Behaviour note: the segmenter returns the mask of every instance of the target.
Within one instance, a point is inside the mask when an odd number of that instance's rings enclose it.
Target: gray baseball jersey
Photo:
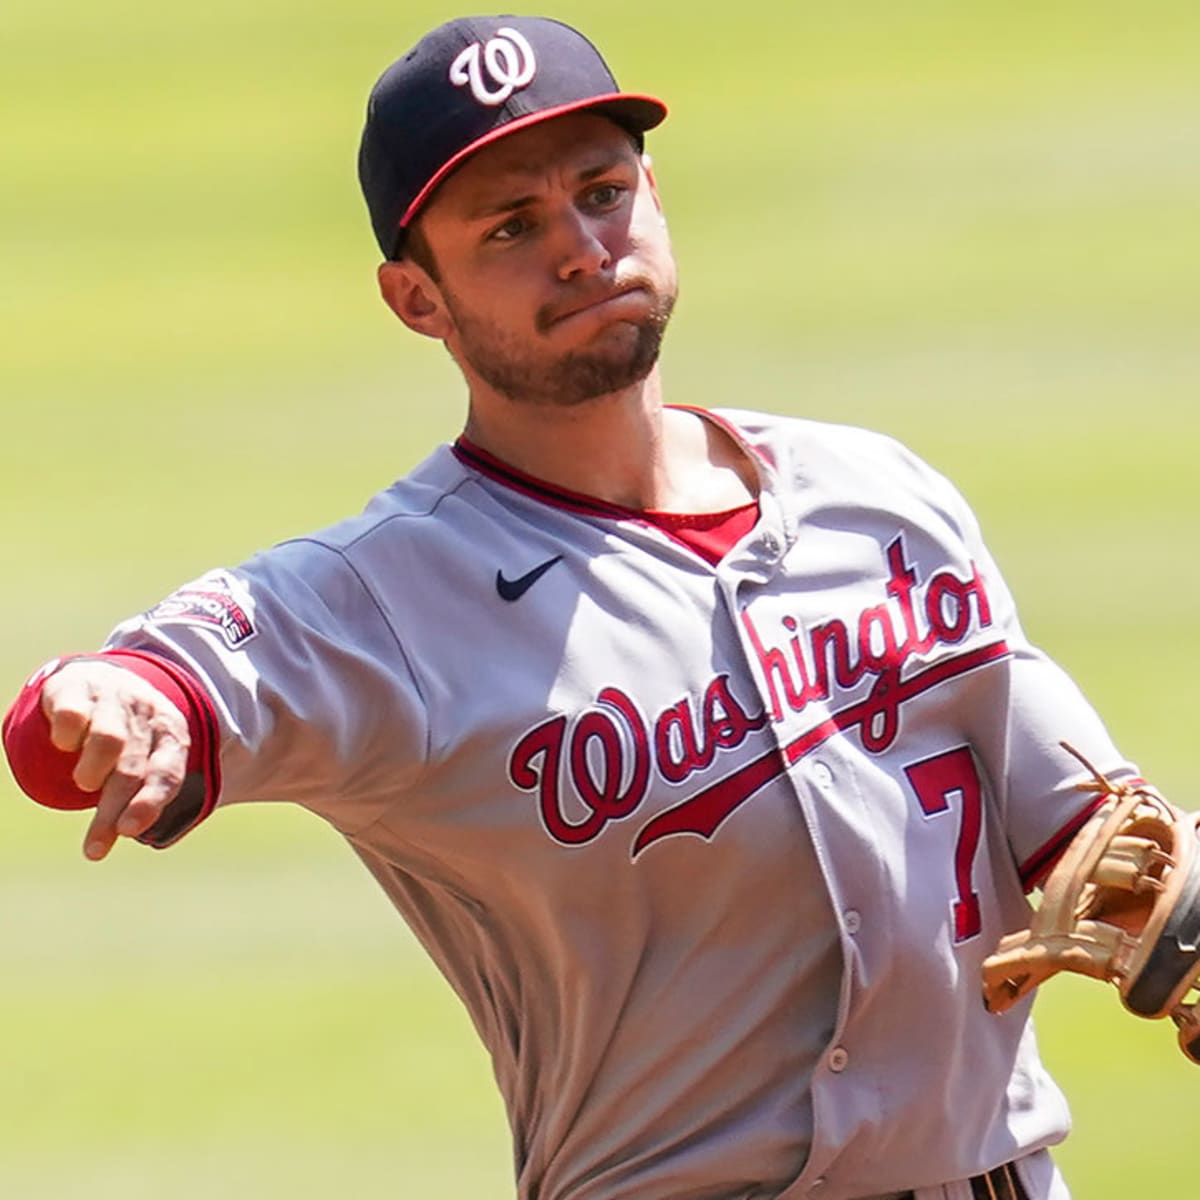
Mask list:
[[[1023,636],[1011,598],[962,499],[941,477],[889,439],[859,430],[740,412],[717,415],[759,465],[760,519],[715,568],[653,523],[523,477],[463,443],[440,449],[355,518],[200,580],[116,631],[109,645],[150,650],[184,664],[210,691],[220,726],[223,803],[288,799],[319,813],[347,837],[460,995],[490,1052],[514,1133],[519,1195],[528,1200],[742,1200],[813,1195],[848,1200],[961,1179],[1061,1140],[1069,1124],[1064,1100],[1038,1060],[1027,1003],[1000,1018],[983,1011],[978,968],[1003,933],[1027,922],[1025,886],[1081,821],[1080,767],[1057,744],[1065,738],[1117,780],[1133,774],[1072,682]],[[1040,1154],[1022,1172],[1034,1199],[1065,1194]]]

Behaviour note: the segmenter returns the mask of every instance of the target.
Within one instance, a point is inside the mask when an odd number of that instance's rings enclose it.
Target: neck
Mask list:
[[[473,386],[465,435],[474,444],[514,468],[560,488],[628,508],[697,512],[718,511],[747,502],[757,493],[755,472],[745,452],[716,426],[688,412],[663,408],[660,376],[656,367],[644,381],[631,388],[566,407],[510,400],[484,387]]]

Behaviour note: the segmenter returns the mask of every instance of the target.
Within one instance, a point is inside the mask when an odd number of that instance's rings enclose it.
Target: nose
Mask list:
[[[557,272],[560,279],[565,282],[580,276],[588,276],[603,272],[612,264],[613,257],[604,239],[603,225],[573,208],[562,215],[557,240],[558,257]]]

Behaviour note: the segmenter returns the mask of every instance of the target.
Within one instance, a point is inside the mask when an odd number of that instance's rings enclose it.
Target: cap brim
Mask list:
[[[664,101],[651,96],[627,93],[613,93],[608,95],[595,96],[541,110],[516,118],[490,131],[461,149],[430,178],[402,215],[397,230],[397,241],[440,183],[474,153],[510,134],[557,117],[586,110],[595,111],[612,119],[636,135],[660,125],[669,113]]]

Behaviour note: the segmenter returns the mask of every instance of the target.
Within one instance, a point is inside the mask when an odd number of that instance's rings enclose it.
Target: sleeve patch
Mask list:
[[[238,649],[258,634],[253,619],[253,603],[235,579],[224,572],[218,572],[181,588],[146,612],[145,619],[160,624],[183,624],[214,628],[219,631],[231,649]]]

